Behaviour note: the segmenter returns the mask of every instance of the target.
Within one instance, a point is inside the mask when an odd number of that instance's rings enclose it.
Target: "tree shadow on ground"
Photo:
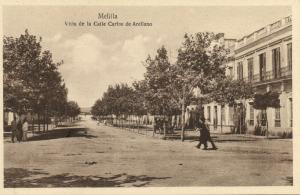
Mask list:
[[[63,138],[74,137],[84,137],[89,139],[93,138],[97,138],[97,136],[91,135],[87,133],[88,128],[84,128],[80,127],[81,128],[64,128],[56,129],[49,131],[46,132],[42,134],[35,135],[32,137],[28,138],[28,141],[33,141],[46,140]]]
[[[50,176],[42,177],[45,175],[49,175],[48,173],[36,171],[29,171],[25,169],[15,168],[4,169],[4,187],[7,188],[28,187],[32,188],[37,187],[123,187],[124,185],[128,186],[139,187],[145,186],[153,180],[162,179],[167,179],[171,177],[152,177],[145,175],[133,176],[135,175],[128,175],[125,173],[114,175],[109,177],[89,176],[83,176],[71,175],[67,173]],[[43,176],[36,179],[37,175],[41,175]],[[35,178],[30,178],[33,176]]]

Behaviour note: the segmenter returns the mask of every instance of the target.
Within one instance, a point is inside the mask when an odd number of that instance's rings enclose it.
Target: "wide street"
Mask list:
[[[275,139],[270,140],[255,138],[248,138],[230,135],[216,135],[215,139],[219,150],[200,150],[194,147],[198,143],[194,140],[187,140],[183,142],[176,140],[164,140],[134,133],[122,129],[96,124],[96,122],[86,117],[75,126],[61,129],[56,129],[31,138],[28,142],[16,143],[11,143],[9,138],[5,138],[4,149],[5,187],[84,187],[88,186],[92,187],[143,186],[250,186],[277,185],[292,185],[293,178],[292,171],[292,141]]]

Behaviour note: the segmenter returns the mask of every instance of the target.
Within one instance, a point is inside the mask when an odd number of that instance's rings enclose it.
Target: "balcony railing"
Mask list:
[[[261,82],[270,81],[287,77],[292,75],[292,70],[288,67],[282,67],[280,70],[279,75],[276,75],[272,72],[274,71],[268,71],[263,74],[256,74],[251,78],[248,77],[244,78],[243,79],[243,80],[248,82],[257,83]]]
[[[257,31],[257,38],[260,38],[266,35],[267,33],[267,28],[265,27]]]
[[[239,40],[238,39],[237,49],[242,47],[252,42],[268,35],[286,26],[291,25],[292,21],[292,16],[288,16],[271,24],[260,29]]]
[[[281,70],[281,77],[291,76],[292,74],[292,69],[289,67],[282,67]]]
[[[253,41],[254,41],[254,33],[253,33],[249,35],[248,34],[246,41],[248,43],[249,43]]]
[[[276,22],[272,24],[271,23],[270,30],[273,31],[278,28],[280,28],[282,24],[281,21],[282,20],[280,20]]]
[[[238,41],[238,46],[243,46],[244,44],[244,39],[242,39]]]

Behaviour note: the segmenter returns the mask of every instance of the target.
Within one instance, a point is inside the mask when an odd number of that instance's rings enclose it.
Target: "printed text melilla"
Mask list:
[[[113,13],[98,13],[98,19],[118,19],[118,18],[117,14]]]

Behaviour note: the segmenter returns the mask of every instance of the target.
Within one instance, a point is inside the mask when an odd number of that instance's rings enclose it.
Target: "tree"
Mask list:
[[[169,61],[166,50],[164,46],[163,46],[157,50],[157,54],[153,60],[149,55],[145,63],[146,67],[145,80],[146,89],[145,94],[145,100],[147,109],[151,114],[156,115],[162,115],[169,118],[179,110],[178,105],[172,96],[173,94],[172,84],[173,80],[172,66]],[[166,120],[165,119],[163,124],[164,128],[164,134],[166,134],[166,123],[165,125]]]
[[[10,109],[17,114],[21,114],[27,112],[31,107],[34,94],[33,86],[38,84],[38,81],[34,79],[34,74],[37,75],[38,73],[36,68],[39,64],[39,59],[41,52],[41,47],[40,43],[35,36],[29,35],[28,31],[26,30],[24,35],[22,35],[18,38],[8,37],[4,37],[3,55],[4,89],[4,106]]]
[[[132,101],[131,100],[133,109],[132,112],[132,113],[138,115],[138,116],[147,114],[147,111],[145,95],[146,94],[148,90],[145,80],[140,80],[142,81],[136,81],[133,83],[133,87],[134,91]]]
[[[188,104],[187,102],[193,95],[195,88],[198,88],[202,94],[206,94],[212,91],[213,88],[219,79],[225,78],[225,66],[223,66],[225,61],[227,52],[224,47],[219,41],[220,35],[208,32],[202,33],[196,33],[195,35],[191,35],[185,34],[184,41],[178,51],[177,64],[176,62],[173,75],[175,80],[173,88],[174,92],[174,96],[177,101],[181,106],[182,120],[182,127],[181,140],[184,141],[185,115],[186,108]]]
[[[265,114],[267,111],[268,108],[280,108],[280,104],[279,93],[271,91],[261,94],[255,94],[254,97],[253,107],[256,109],[263,110]],[[265,115],[266,119],[265,117],[266,123],[266,134],[268,137],[268,121],[267,114],[266,114]]]
[[[243,80],[234,80],[229,77],[225,77],[227,78],[220,78],[215,84],[211,91],[208,95],[210,102],[214,101],[222,106],[222,107],[226,105],[235,106],[239,104],[240,108],[237,119],[234,119],[239,121],[238,127],[240,134],[243,127],[244,128],[246,112],[246,100],[249,99],[253,98],[254,94],[253,89],[251,82],[247,82]],[[221,118],[221,122],[222,124],[222,120]]]
[[[74,118],[80,114],[80,108],[76,102],[74,101],[69,101],[66,106],[66,115],[70,117],[70,118],[74,120]]]
[[[67,90],[57,67],[62,64],[62,62],[54,63],[52,59],[52,55],[50,51],[42,51],[41,43],[42,39],[29,34],[27,30],[19,38],[8,37],[4,37],[3,56],[4,64],[3,62],[4,82],[4,107],[19,115],[28,112],[37,113],[39,119],[38,120],[40,125],[40,115],[44,115],[44,125],[49,113],[54,114],[61,111],[61,105],[66,105],[67,94]]]
[[[91,112],[93,116],[97,117],[101,116],[106,115],[105,109],[105,105],[104,105],[102,100],[100,99],[98,99],[94,104],[91,109]]]

